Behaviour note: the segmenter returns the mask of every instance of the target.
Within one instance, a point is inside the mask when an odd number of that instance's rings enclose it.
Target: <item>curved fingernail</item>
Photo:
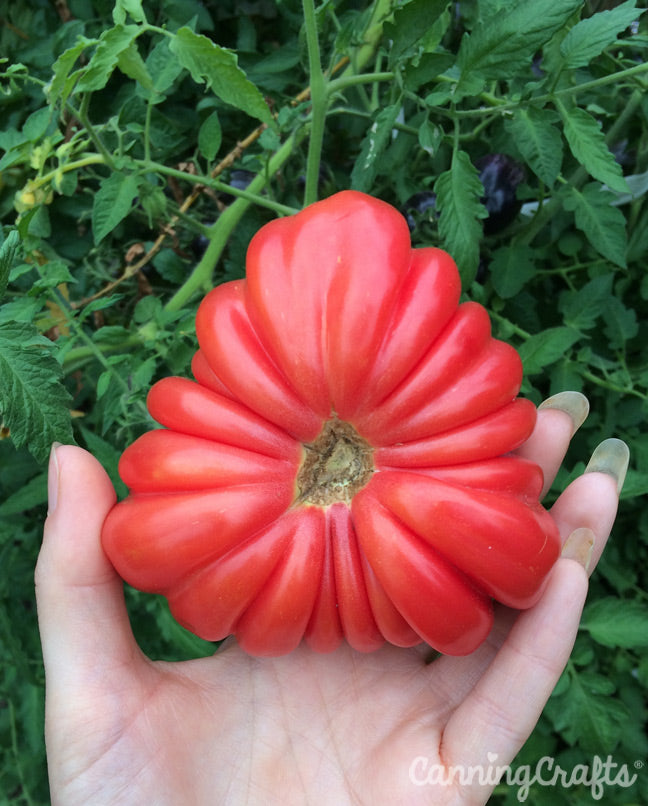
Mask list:
[[[595,449],[584,472],[601,472],[606,473],[615,479],[617,486],[617,492],[620,493],[624,483],[629,463],[630,452],[626,443],[616,438],[609,438],[600,443]]]
[[[569,415],[572,421],[572,436],[581,426],[589,414],[589,401],[582,393],[574,391],[563,391],[545,400],[539,405],[538,409],[557,409],[563,411]]]
[[[592,558],[595,539],[594,531],[586,527],[581,527],[573,531],[566,540],[561,553],[562,557],[575,560],[588,572]]]

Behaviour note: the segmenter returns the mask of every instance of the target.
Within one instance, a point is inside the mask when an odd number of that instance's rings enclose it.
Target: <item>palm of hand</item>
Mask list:
[[[441,657],[428,664],[423,648],[405,650],[388,647],[366,656],[344,647],[329,655],[316,655],[302,648],[280,659],[248,658],[232,642],[212,657],[178,664],[153,663],[142,655],[130,631],[120,583],[99,548],[98,531],[115,494],[95,460],[74,447],[58,449],[58,504],[49,518],[37,573],[37,591],[47,677],[46,735],[53,803],[141,804],[290,803],[484,803],[492,790],[492,784],[434,786],[425,779],[430,768],[442,772],[509,763],[530,733],[568,657],[588,584],[580,564],[560,560],[538,605],[519,616],[502,608],[488,642],[466,658]],[[563,494],[552,510],[564,539],[579,526],[596,532],[598,557],[614,520],[617,496],[612,477],[593,472],[575,481]],[[543,465],[547,480],[552,479],[566,449],[571,429],[562,413],[546,411],[523,452]]]

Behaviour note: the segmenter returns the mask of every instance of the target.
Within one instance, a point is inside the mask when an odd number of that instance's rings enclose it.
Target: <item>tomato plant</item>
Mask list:
[[[198,350],[192,363],[195,381],[174,377],[160,380],[147,398],[151,415],[166,428],[146,432],[122,454],[119,473],[132,494],[113,509],[104,526],[103,544],[116,569],[135,588],[167,595],[174,617],[204,639],[219,640],[233,633],[246,651],[260,655],[284,654],[304,640],[316,651],[332,651],[344,637],[356,650],[372,651],[386,642],[408,647],[423,641],[448,654],[468,654],[484,640],[492,624],[492,598],[517,609],[533,605],[560,550],[557,528],[538,500],[543,481],[540,467],[511,454],[530,434],[535,422],[535,405],[518,397],[523,369],[516,350],[491,336],[489,314],[476,302],[459,303],[460,279],[452,258],[435,247],[412,249],[406,219],[390,205],[359,192],[344,191],[261,228],[249,246],[246,278],[219,285],[206,296],[197,313]]]

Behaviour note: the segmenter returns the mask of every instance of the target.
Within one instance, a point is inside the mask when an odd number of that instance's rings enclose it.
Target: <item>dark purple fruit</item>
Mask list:
[[[523,167],[506,154],[488,154],[476,160],[475,165],[480,172],[479,177],[484,189],[484,195],[481,200],[488,212],[488,216],[483,222],[485,234],[491,234],[500,231],[513,221],[521,207],[521,202],[517,199],[516,192],[519,185],[524,179],[525,175]]]
[[[406,218],[410,231],[413,232],[421,221],[430,220],[434,217],[436,210],[436,194],[431,191],[420,191],[411,196],[401,207],[401,212]]]

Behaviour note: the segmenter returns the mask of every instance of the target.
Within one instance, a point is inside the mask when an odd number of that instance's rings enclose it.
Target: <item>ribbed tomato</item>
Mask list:
[[[217,286],[200,304],[196,328],[200,347],[192,364],[195,381],[170,377],[155,384],[148,398],[150,413],[163,427],[145,434],[123,453],[119,471],[131,494],[111,511],[103,529],[103,546],[120,575],[135,588],[166,595],[177,621],[204,638],[216,641],[234,633],[243,649],[254,655],[286,654],[304,640],[317,652],[331,651],[344,639],[359,651],[370,652],[386,642],[405,647],[425,642],[445,654],[469,654],[485,639],[491,627],[493,599],[517,609],[533,605],[560,551],[557,527],[538,499],[543,482],[541,468],[510,453],[532,433],[536,415],[533,403],[517,397],[522,379],[521,361],[514,348],[492,337],[488,313],[475,302],[459,304],[460,280],[453,259],[437,248],[412,249],[406,219],[388,204],[354,191],[345,191],[262,228],[249,245],[246,279]]]

